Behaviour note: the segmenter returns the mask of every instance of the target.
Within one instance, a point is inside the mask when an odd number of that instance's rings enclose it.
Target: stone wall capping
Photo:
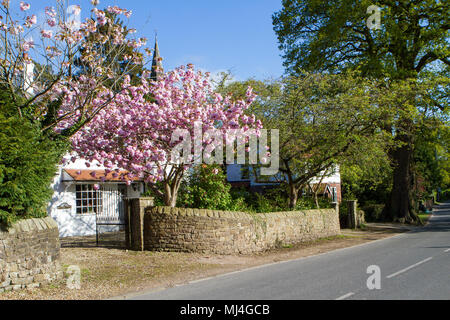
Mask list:
[[[45,229],[46,227],[45,223],[41,223],[40,219],[34,219],[34,223],[36,224],[38,230],[41,231]]]

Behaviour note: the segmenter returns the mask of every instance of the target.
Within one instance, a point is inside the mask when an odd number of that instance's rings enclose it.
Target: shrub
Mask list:
[[[261,213],[273,212],[288,211],[287,203],[287,199],[285,190],[281,187],[276,187],[274,188],[270,188],[264,189],[261,193],[252,191],[246,191],[240,190],[239,193],[242,194],[247,206],[246,211],[250,212]]]
[[[165,206],[164,200],[163,196],[160,195],[155,192],[152,188],[149,188],[140,196],[145,197],[153,197],[154,199],[154,206]],[[155,189],[161,190],[165,190],[163,189],[163,185],[161,182],[157,182],[155,185]]]
[[[296,207],[296,210],[310,210],[317,209],[317,207],[315,201],[313,197],[302,197],[298,199]],[[330,200],[327,198],[322,197],[318,199],[319,203],[320,209],[332,208],[333,207]]]
[[[183,207],[218,210],[234,210],[245,202],[241,199],[234,200],[232,197],[230,192],[231,186],[226,180],[226,176],[223,171],[221,166],[217,165],[207,165],[203,164],[193,168],[185,183],[181,189],[178,199],[178,206]]]
[[[291,211],[288,205],[288,194],[283,186],[266,189],[261,193],[246,191],[244,190],[234,191],[243,196],[247,204],[247,211],[255,212],[259,213],[276,212]],[[317,209],[314,198],[310,197],[299,197],[295,210],[306,210]],[[325,198],[319,198],[319,204],[322,209],[332,207],[330,200]]]
[[[182,207],[206,209],[219,210],[239,211],[251,213],[260,213],[290,211],[292,210],[288,207],[288,194],[283,186],[266,188],[261,193],[249,191],[245,188],[232,189],[230,184],[226,182],[226,177],[220,165],[200,165],[191,170],[190,174],[181,187],[179,193],[177,204],[178,207]],[[310,197],[300,197],[295,210],[303,210],[316,209],[316,205],[314,199]],[[331,208],[331,202],[327,199],[319,198],[319,203],[321,208]]]
[[[254,203],[255,211],[259,213],[275,212],[284,211],[285,207],[282,203],[279,203],[278,199],[271,199],[265,195],[257,193],[255,193],[255,199]]]
[[[365,220],[368,222],[377,222],[382,221],[382,212],[384,208],[384,204],[366,204],[361,208],[364,212]]]
[[[384,204],[380,204],[368,202],[369,203],[363,204],[358,203],[357,206],[358,214],[364,222],[378,222],[382,221],[382,212],[384,208]],[[348,204],[347,200],[343,200],[339,207],[339,216],[341,228],[348,228]]]
[[[38,217],[42,217],[47,215],[46,209],[52,194],[50,186],[56,172],[56,167],[64,152],[67,145],[64,141],[55,141],[42,133],[38,125],[24,117],[19,117],[11,97],[4,91],[0,90],[0,220],[0,225],[7,226],[19,219]]]
[[[450,189],[445,189],[447,190],[442,191],[440,195],[440,201],[445,201],[450,200]]]

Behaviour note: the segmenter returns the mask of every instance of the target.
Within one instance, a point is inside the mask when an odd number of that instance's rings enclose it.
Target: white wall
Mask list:
[[[327,183],[341,183],[340,169],[339,166],[336,165],[332,170],[329,170],[332,172],[328,172],[326,177],[322,180],[322,183],[326,184]],[[319,183],[321,175],[323,175],[323,172],[319,175],[320,176],[313,179],[312,179],[311,183]]]
[[[60,237],[96,235],[96,220],[95,215],[78,215],[76,212],[76,188],[74,183],[70,182],[62,182],[62,173],[63,167],[60,166],[57,175],[54,180],[52,187],[54,192],[51,202],[49,203],[48,210],[49,215],[57,222],[59,230]],[[58,207],[65,204],[71,207],[70,209],[58,209]]]

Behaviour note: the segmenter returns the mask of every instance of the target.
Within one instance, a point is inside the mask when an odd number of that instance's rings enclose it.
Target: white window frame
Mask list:
[[[93,184],[76,184],[76,213],[79,215],[100,214],[103,209],[103,188],[101,187],[96,191]]]

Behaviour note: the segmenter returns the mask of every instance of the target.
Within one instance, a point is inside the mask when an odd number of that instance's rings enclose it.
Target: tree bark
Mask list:
[[[166,184],[165,186],[164,201],[165,205],[169,207],[176,207],[177,197],[178,190],[174,190],[175,188],[169,184]]]
[[[399,134],[396,140],[402,144],[391,152],[391,156],[394,167],[393,178],[393,185],[390,197],[388,199],[385,207],[383,213],[385,220],[389,221],[405,223],[414,223],[419,221],[415,208],[414,197],[413,192],[414,188],[413,163],[413,143],[411,135],[407,134]]]
[[[318,199],[318,189],[314,194],[314,198],[317,209],[320,209],[320,207]]]
[[[296,186],[292,184],[289,187],[289,208],[291,209],[295,209],[298,198],[298,192],[299,192],[298,188],[294,187]]]
[[[172,181],[170,180],[166,181],[164,184],[164,190],[165,188],[164,197],[164,201],[166,206],[172,207],[176,207],[179,188],[183,179],[183,170],[178,170],[175,174]]]

